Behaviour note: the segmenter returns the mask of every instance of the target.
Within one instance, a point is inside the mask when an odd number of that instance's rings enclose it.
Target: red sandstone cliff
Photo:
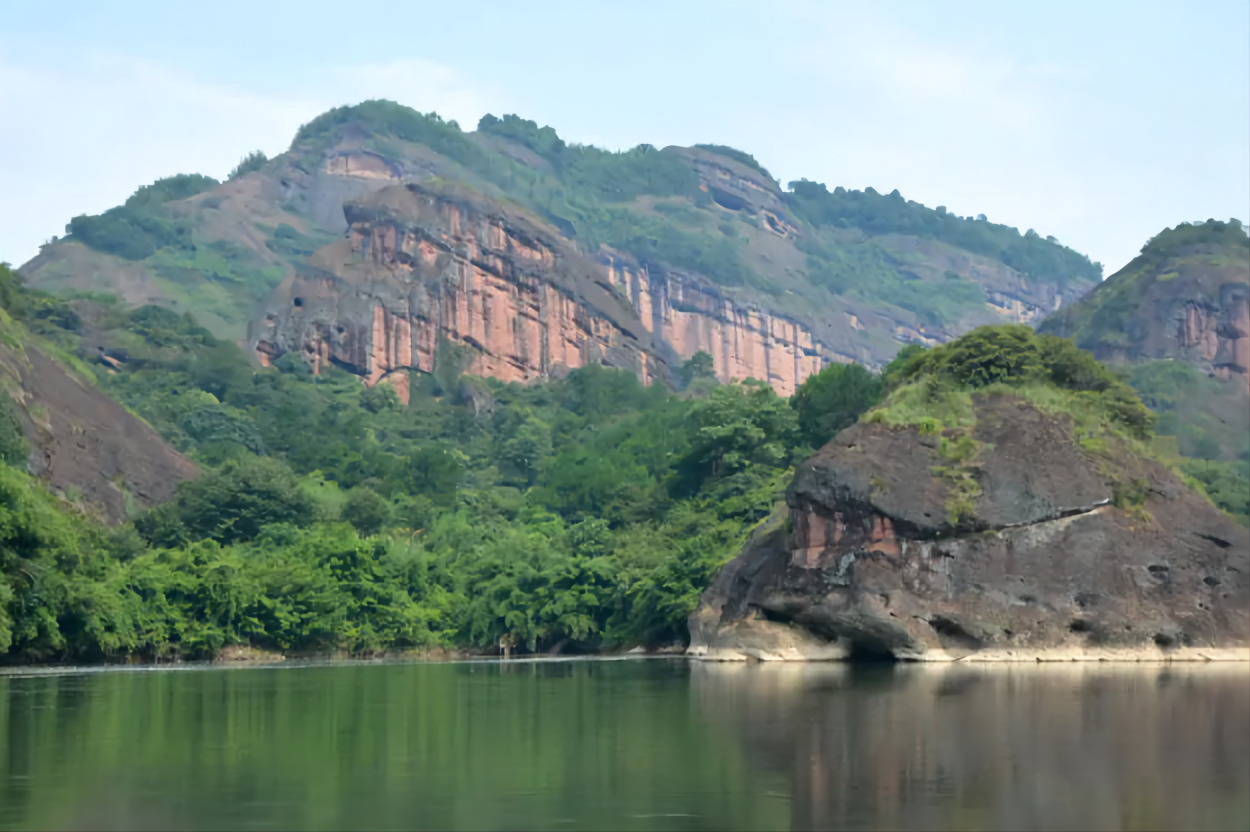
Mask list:
[[[830,355],[803,324],[788,317],[757,308],[749,308],[708,283],[676,270],[656,274],[620,254],[605,252],[600,257],[612,285],[629,299],[646,330],[685,359],[702,350],[712,356],[717,377],[723,382],[753,378],[768,382],[780,395],[790,396],[809,375],[821,370],[827,359],[849,361],[848,357]]]
[[[666,351],[607,281],[601,269],[536,220],[469,192],[412,185],[391,187],[347,205],[348,237],[325,248],[312,258],[313,266],[284,281],[272,296],[262,321],[252,330],[251,341],[264,363],[290,350],[299,350],[316,371],[329,362],[360,375],[367,385],[388,378],[406,400],[408,371],[433,372],[442,341],[463,350],[458,369],[507,381],[527,381],[594,362],[633,369],[644,382],[669,376]]]

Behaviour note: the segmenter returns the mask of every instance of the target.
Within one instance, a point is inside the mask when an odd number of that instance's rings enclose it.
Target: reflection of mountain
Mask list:
[[[1245,828],[1250,820],[1250,683],[1243,668],[1094,667],[1078,666],[952,667],[774,663],[755,665],[697,663],[691,669],[693,691],[707,717],[740,736],[748,757],[768,775],[790,778],[792,829],[1172,829]]]

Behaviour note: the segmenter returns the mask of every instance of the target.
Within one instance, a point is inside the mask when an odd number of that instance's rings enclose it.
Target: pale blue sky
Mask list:
[[[1116,270],[1130,260],[1149,236],[1182,220],[1250,218],[1250,0],[1190,2],[825,2],[721,0],[424,3],[418,2],[69,2],[8,0],[0,31],[0,259],[23,264],[75,214],[103,211],[156,177],[193,171],[220,177],[253,148],[281,153],[300,124],[332,106],[380,96],[455,119],[470,130],[483,113],[515,113],[555,127],[565,139],[613,148],[706,142],[732,145],[754,154],[783,183],[802,177],[848,188],[899,189],[907,198],[1050,235]]]

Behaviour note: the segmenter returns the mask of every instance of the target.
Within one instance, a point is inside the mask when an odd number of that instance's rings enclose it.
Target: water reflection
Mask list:
[[[736,734],[757,770],[785,775],[791,787],[791,829],[1057,829],[1086,830],[1250,828],[1250,683],[1245,666],[1158,666],[1097,665],[955,666],[737,665],[697,664],[692,667],[692,688],[706,716],[725,731]]]
[[[1250,679],[1244,666],[1234,667],[721,665],[658,660],[308,666],[270,669],[98,673],[40,677],[0,676],[0,828],[41,829],[966,829],[1250,829]]]

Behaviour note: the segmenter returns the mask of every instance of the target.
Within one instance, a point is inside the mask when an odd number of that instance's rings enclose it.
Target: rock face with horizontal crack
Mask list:
[[[982,451],[973,472],[979,494],[954,518],[950,511],[960,497],[944,469],[939,436],[866,422],[848,428],[799,468],[786,496],[789,522],[766,524],[713,582],[690,620],[691,655],[709,659],[819,659],[860,655],[941,661],[1250,659],[1250,535],[1161,465],[1121,447],[1095,455],[1080,447],[1067,417],[1045,414],[1013,395],[976,396],[974,437]]]

